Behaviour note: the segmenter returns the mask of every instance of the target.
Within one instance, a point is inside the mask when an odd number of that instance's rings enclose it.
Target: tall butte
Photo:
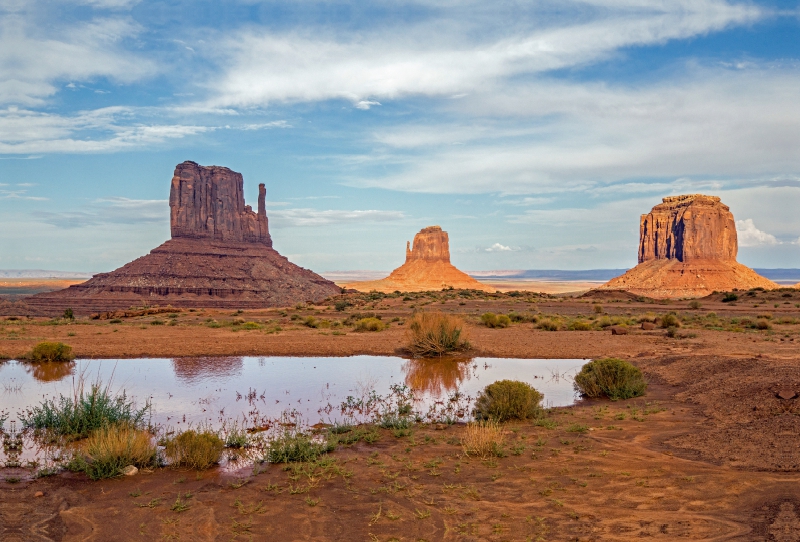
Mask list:
[[[458,269],[450,263],[449,238],[447,232],[443,231],[440,226],[431,226],[422,229],[415,235],[412,248],[411,243],[407,242],[405,263],[393,271],[387,278],[375,281],[355,282],[344,286],[362,291],[392,292],[397,291],[420,291],[439,290],[448,288],[463,289],[473,289],[493,292],[494,289],[481,283]]]
[[[266,191],[264,183],[259,185],[258,209],[256,213],[244,200],[242,175],[224,167],[202,166],[188,160],[177,166],[172,179],[169,199],[171,238],[148,254],[114,271],[96,275],[87,282],[58,291],[25,298],[27,305],[45,312],[59,312],[68,307],[79,313],[116,310],[143,305],[171,305],[175,307],[247,308],[290,305],[298,302],[319,301],[342,291],[335,284],[312,272],[290,262],[273,249],[266,212]]]
[[[760,287],[769,289],[778,288],[777,284],[759,275],[751,269],[737,262],[738,244],[734,218],[728,206],[722,204],[719,197],[696,194],[662,198],[662,203],[653,207],[650,213],[641,216],[638,265],[621,276],[613,279],[598,289],[605,290],[622,290],[654,298],[703,297],[713,292]]]

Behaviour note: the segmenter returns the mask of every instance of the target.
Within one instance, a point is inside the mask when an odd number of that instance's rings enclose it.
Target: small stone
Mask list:
[[[37,491],[34,495],[34,497],[39,498],[44,496],[44,493],[41,491]]]
[[[138,468],[132,465],[129,465],[121,469],[121,473],[126,476],[132,476],[137,474],[138,472]]]
[[[612,335],[627,335],[628,333],[628,329],[624,327],[620,326],[613,326],[612,325],[611,330]]]
[[[654,330],[655,328],[656,327],[654,323],[650,322],[643,322],[641,325],[641,329],[646,330]]]

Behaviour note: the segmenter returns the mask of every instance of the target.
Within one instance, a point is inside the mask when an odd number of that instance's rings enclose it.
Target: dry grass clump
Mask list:
[[[354,330],[358,332],[371,331],[375,332],[384,330],[388,326],[379,319],[374,317],[369,317],[367,318],[363,318],[357,321]]]
[[[543,395],[525,382],[510,380],[500,380],[489,385],[478,395],[473,413],[477,420],[494,420],[498,422],[502,422],[513,419],[521,420],[540,417],[542,413],[541,403]]]
[[[419,312],[414,314],[408,326],[407,337],[408,343],[407,348],[414,356],[440,356],[446,353],[468,349],[470,345],[464,329],[464,321],[459,317],[438,312]]]
[[[628,362],[617,358],[606,358],[592,361],[584,365],[581,370],[574,378],[574,385],[577,391],[586,396],[594,398],[605,396],[612,400],[625,399],[641,396],[646,392],[647,384],[640,369]]]
[[[128,424],[116,424],[100,428],[90,434],[83,447],[86,458],[78,461],[79,469],[83,471],[93,480],[112,477],[118,475],[121,469],[129,465],[133,465],[137,467],[155,467],[158,463],[157,448],[150,433]]]
[[[487,420],[488,421],[469,422],[466,427],[462,439],[462,447],[466,455],[484,458],[503,455],[504,433],[502,426],[497,421]]]
[[[183,466],[199,470],[206,469],[218,463],[225,445],[222,439],[214,432],[207,430],[200,432],[193,430],[187,430],[168,441],[165,446],[165,455],[174,466]]]
[[[502,314],[498,315],[494,313],[488,312],[481,315],[481,322],[485,325],[490,328],[506,328],[511,324],[511,320],[509,316]]]
[[[72,351],[72,347],[60,342],[46,342],[41,342],[34,346],[28,357],[31,361],[35,361],[39,362],[72,361],[75,357]]]

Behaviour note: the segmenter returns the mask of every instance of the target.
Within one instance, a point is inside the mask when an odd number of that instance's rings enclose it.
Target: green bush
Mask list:
[[[335,302],[334,306],[336,311],[342,312],[346,310],[350,305],[349,301],[341,300],[336,302]]]
[[[732,292],[728,292],[723,296],[722,301],[724,303],[736,301],[738,300],[738,295]]]
[[[592,361],[584,365],[579,373],[575,376],[574,385],[577,391],[586,396],[594,398],[605,396],[612,400],[625,399],[645,395],[647,384],[640,369],[626,361],[615,358],[607,358]]]
[[[73,438],[84,438],[94,431],[112,425],[125,424],[134,428],[143,428],[145,416],[150,409],[149,403],[137,410],[134,402],[128,400],[124,392],[114,396],[107,387],[103,388],[98,382],[91,386],[87,393],[81,384],[71,397],[60,396],[58,400],[46,399],[36,406],[30,408],[19,418],[24,427],[39,430],[50,430],[56,434]]]
[[[74,313],[72,309],[70,308],[66,308],[63,314],[63,319],[70,320],[74,320]]]
[[[588,331],[592,329],[592,323],[577,319],[571,321],[568,326],[568,330],[573,331]]]
[[[508,316],[504,315],[499,315],[492,313],[488,312],[481,315],[481,322],[488,327],[493,328],[505,328],[509,326],[511,322],[511,320]]]
[[[696,310],[701,308],[702,307],[701,303],[697,300],[693,300],[689,302],[689,307]]]
[[[663,315],[660,319],[660,326],[666,329],[672,327],[676,327],[674,328],[680,327],[681,323],[678,317],[674,314],[670,314]]]
[[[363,318],[357,321],[354,330],[358,332],[363,332],[370,331],[375,332],[384,330],[388,326],[379,319],[374,317],[369,317],[367,318]]]
[[[543,395],[525,382],[509,380],[501,380],[488,385],[477,397],[473,414],[477,420],[491,420],[502,422],[512,419],[526,419],[540,417],[543,411],[540,405]]]
[[[559,331],[560,327],[559,323],[555,320],[551,319],[543,319],[538,323],[537,328],[547,331]]]
[[[259,323],[251,321],[247,321],[240,325],[241,329],[250,330],[258,330],[262,327]]]
[[[291,431],[288,431],[279,437],[271,441],[265,459],[271,463],[307,462],[316,460],[319,456],[329,453],[335,449],[335,439],[326,440],[319,442],[312,440],[311,436]]]
[[[173,466],[184,466],[189,468],[201,470],[209,468],[219,462],[225,443],[215,432],[208,430],[201,431],[187,430],[166,442],[164,451],[165,455],[171,462]]]
[[[40,342],[35,346],[27,357],[32,361],[44,361],[48,362],[65,361],[72,361],[75,357],[72,351],[72,347],[60,342]]]

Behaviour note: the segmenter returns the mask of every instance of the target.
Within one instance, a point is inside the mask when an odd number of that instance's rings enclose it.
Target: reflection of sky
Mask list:
[[[18,411],[39,403],[44,397],[70,396],[82,374],[87,384],[98,379],[110,384],[113,391],[123,390],[140,404],[148,399],[152,401],[154,422],[180,427],[187,423],[218,423],[221,418],[254,417],[277,417],[286,409],[296,409],[310,423],[329,420],[329,415],[318,413],[319,409],[329,403],[337,407],[349,394],[358,397],[373,389],[385,395],[391,384],[404,384],[414,364],[400,357],[355,356],[334,358],[256,357],[173,359],[77,360],[73,372],[58,381],[38,382],[24,364],[14,361],[0,365],[0,406],[16,420]],[[571,378],[582,364],[583,360],[535,360],[476,358],[455,369],[452,362],[442,362],[441,371],[437,373],[437,360],[428,361],[424,371],[416,371],[414,384],[426,390],[421,396],[425,404],[458,384],[461,391],[473,397],[485,386],[497,380],[510,379],[527,381],[544,394],[546,406],[570,405],[575,399]],[[433,381],[442,390],[430,389],[420,379]],[[246,400],[250,391],[256,396],[253,401]]]

